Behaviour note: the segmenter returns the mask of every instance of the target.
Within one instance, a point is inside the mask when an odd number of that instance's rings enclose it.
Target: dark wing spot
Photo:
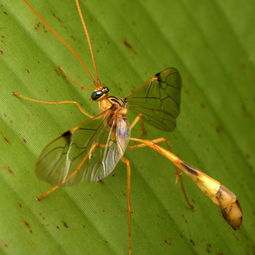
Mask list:
[[[66,132],[62,134],[62,138],[63,136],[66,140],[67,144],[70,144],[71,140],[71,136],[72,136],[71,132],[69,130],[67,131]]]

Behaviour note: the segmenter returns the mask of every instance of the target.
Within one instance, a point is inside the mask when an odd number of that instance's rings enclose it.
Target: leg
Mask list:
[[[158,143],[165,142],[169,150],[171,150],[170,144],[168,140],[166,138],[162,137],[161,138],[157,138],[157,139],[150,140],[151,142],[156,144]],[[141,143],[136,145],[130,146],[128,146],[128,149],[132,149],[144,147],[149,147],[145,144]],[[133,138],[130,138],[131,141]]]
[[[131,130],[135,127],[139,120],[141,120],[141,127],[142,135],[146,134],[146,130],[144,124],[144,120],[142,119],[143,115],[142,114],[138,114],[133,121],[130,126],[130,130]]]
[[[132,251],[132,237],[131,233],[132,215],[131,198],[130,189],[131,191],[131,174],[130,161],[127,159],[123,157],[121,160],[126,164],[127,170],[127,201],[128,219],[128,255],[131,255]]]
[[[175,165],[177,180],[178,181],[179,179],[180,183],[182,192],[184,196],[186,202],[188,206],[191,210],[194,210],[194,206],[192,204],[189,200],[188,196],[185,190],[184,185],[182,178],[182,173],[180,169],[176,166]]]
[[[74,101],[67,101],[51,102],[45,101],[33,99],[22,95],[17,93],[18,92],[12,92],[13,95],[26,100],[33,102],[45,104],[57,105],[66,104],[72,104],[76,105],[76,106],[83,115],[84,113],[84,115],[89,117],[89,118],[93,117],[93,116],[86,112],[83,108],[78,102]]]
[[[64,75],[66,77],[74,84],[79,86],[81,89],[86,90],[94,90],[93,88],[89,88],[84,86],[78,82],[74,80],[64,71],[62,67],[58,66],[58,70],[60,70]]]
[[[192,210],[194,209],[194,207],[190,202],[188,198],[187,194],[185,190],[182,178],[182,173],[179,168],[175,165],[177,181],[179,180],[180,181],[181,189],[184,195],[185,200],[189,208]],[[171,151],[171,147],[169,142],[166,138],[162,137],[157,139],[151,140],[150,141],[155,144],[164,142],[169,151]],[[144,147],[148,146],[145,144],[137,144],[139,145],[129,146],[128,145],[128,149],[131,149]],[[132,138],[131,139],[132,141]]]

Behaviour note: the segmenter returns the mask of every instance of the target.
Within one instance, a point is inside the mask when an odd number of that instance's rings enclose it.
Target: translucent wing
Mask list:
[[[141,113],[143,114],[145,120],[157,128],[162,130],[171,131],[175,129],[176,123],[176,119],[179,114],[180,110],[180,102],[181,80],[180,74],[176,68],[170,67],[172,68],[167,68],[150,79],[141,87],[136,90],[132,93],[125,99],[127,102],[127,107],[132,111],[138,114]]]
[[[86,180],[93,182],[98,181],[109,175],[113,170],[124,153],[128,142],[129,132],[128,123],[126,119],[121,116],[113,116],[110,111],[103,120],[94,119],[89,121],[76,130],[72,129],[66,132],[61,136],[54,140],[44,148],[36,164],[36,173],[39,178],[53,185],[56,185],[65,182],[65,185],[72,185],[80,182]]]

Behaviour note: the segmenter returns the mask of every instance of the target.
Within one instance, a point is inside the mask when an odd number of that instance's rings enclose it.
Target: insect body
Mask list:
[[[147,81],[146,86],[142,86],[127,97],[123,99],[108,95],[109,88],[103,87],[94,91],[91,95],[92,100],[98,102],[100,113],[96,116],[85,121],[68,131],[45,147],[38,160],[36,166],[36,173],[39,178],[51,184],[59,186],[75,184],[84,180],[93,181],[98,181],[109,175],[114,169],[118,162],[123,156],[129,141],[130,134],[130,130],[127,118],[128,109],[138,111],[143,114],[147,121],[153,125],[162,129],[173,129],[175,126],[175,119],[179,113],[180,89],[180,79],[179,72],[174,68],[167,68]],[[173,99],[172,109],[176,108],[175,114],[170,114],[167,109],[168,105]],[[153,111],[157,112],[157,116],[153,118]],[[49,194],[47,193],[39,196],[39,199]],[[160,88],[163,81],[165,88]],[[172,90],[177,92],[171,94]]]
[[[92,90],[91,99],[99,104],[99,114],[92,116],[76,101],[70,101],[50,102],[28,98],[14,91],[14,95],[30,101],[52,105],[73,104],[85,115],[89,118],[67,131],[47,145],[40,154],[36,164],[36,173],[39,178],[55,186],[36,198],[41,199],[64,185],[72,185],[86,180],[96,182],[108,176],[114,169],[120,160],[127,165],[127,197],[128,219],[128,254],[132,254],[131,229],[131,216],[132,212],[130,195],[131,183],[131,170],[129,160],[124,157],[125,150],[148,146],[168,158],[177,168],[177,175],[181,171],[190,177],[195,183],[221,210],[224,217],[231,226],[236,229],[240,227],[242,219],[242,211],[236,197],[232,192],[215,180],[204,173],[192,167],[171,152],[169,142],[164,138],[149,140],[130,137],[130,131],[137,123],[141,119],[158,129],[166,131],[174,131],[176,124],[176,120],[180,111],[180,102],[181,80],[180,74],[176,68],[170,67],[156,74],[124,99],[109,95],[109,87],[103,87],[99,77],[89,35],[78,0],[75,0],[77,8],[87,40],[95,73],[95,78],[91,73],[80,57],[68,43],[45,21],[27,1],[23,0],[25,4],[29,7],[42,22],[68,49],[76,58],[90,77],[95,86],[95,89],[88,88],[75,81],[60,67],[59,68],[69,80],[87,90]],[[127,116],[129,109],[138,115],[129,126]],[[166,143],[168,150],[158,146],[162,142]],[[136,145],[128,146],[129,141],[137,143]]]

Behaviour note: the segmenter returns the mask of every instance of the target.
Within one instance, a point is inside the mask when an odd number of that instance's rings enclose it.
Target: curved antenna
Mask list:
[[[81,89],[88,90],[94,90],[93,88],[89,88],[84,86],[80,83],[74,80],[64,71],[62,67],[58,66],[58,70],[59,70],[63,73],[66,78],[70,80],[73,84],[78,85]]]
[[[83,67],[92,80],[96,87],[98,87],[97,83],[88,68],[85,64],[81,58],[71,46],[55,31],[42,17],[27,1],[28,0],[23,0],[23,1],[32,11],[41,21],[59,40],[62,44],[66,46],[72,54],[73,54]]]
[[[95,59],[93,50],[92,45],[89,34],[84,18],[80,7],[79,0],[76,0],[76,4],[77,8],[82,24],[83,29],[86,37],[90,52],[93,64],[94,69],[96,76],[96,81],[99,83],[95,86],[100,87],[101,87],[101,83],[99,79],[99,76],[96,64],[96,60]]]

